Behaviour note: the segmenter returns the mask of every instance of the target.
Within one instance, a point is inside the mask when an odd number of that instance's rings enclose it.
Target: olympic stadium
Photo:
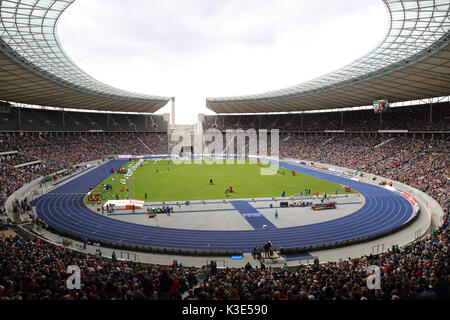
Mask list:
[[[53,253],[63,249],[69,258],[60,262],[65,266],[73,254],[106,270],[117,262],[131,266],[164,266],[175,275],[181,261],[184,269],[173,277],[186,285],[169,294],[159,287],[159,277],[153,277],[155,289],[138,297],[166,300],[203,297],[196,276],[205,269],[207,277],[216,276],[218,267],[223,281],[234,276],[228,269],[244,270],[260,280],[267,265],[282,274],[310,268],[322,270],[366,267],[374,263],[388,273],[384,267],[408,259],[417,265],[419,258],[421,281],[412,289],[341,293],[329,288],[318,294],[309,284],[305,294],[301,288],[272,290],[287,300],[302,296],[322,300],[332,297],[415,300],[428,294],[437,299],[450,298],[438,290],[428,291],[425,284],[448,282],[448,234],[450,126],[450,0],[383,0],[389,19],[388,33],[378,46],[351,64],[309,81],[272,91],[239,96],[206,98],[205,105],[214,115],[199,114],[197,125],[175,125],[175,96],[144,95],[115,88],[90,76],[68,57],[58,39],[57,25],[74,0],[0,0],[0,152],[2,252],[8,253],[14,242],[26,252],[38,245]],[[262,155],[261,144],[252,145],[251,135],[259,131],[269,132],[268,152]],[[257,287],[235,294],[242,299],[263,299],[267,292]],[[211,285],[212,292],[221,299],[231,299],[232,293]],[[31,288],[16,295],[42,297],[47,294]],[[234,130],[237,143],[222,140],[229,130]],[[97,291],[99,299],[124,298],[120,293],[116,296]],[[155,112],[172,103],[172,113],[160,115]],[[276,169],[271,175],[263,176],[258,173],[269,167]],[[1,289],[0,297],[13,296],[12,290]],[[218,140],[224,149],[210,151]],[[367,274],[354,274],[362,284]],[[219,166],[208,165],[201,161],[222,162]],[[14,276],[4,273],[5,278],[15,281]],[[185,162],[184,167],[177,167],[176,161]],[[0,288],[8,282],[1,278]]]

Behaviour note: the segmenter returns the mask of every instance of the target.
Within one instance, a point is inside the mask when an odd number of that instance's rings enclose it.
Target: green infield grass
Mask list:
[[[319,179],[298,173],[293,176],[290,170],[280,168],[275,175],[261,175],[261,167],[268,167],[267,164],[248,163],[242,164],[209,164],[205,163],[197,164],[193,162],[178,164],[166,160],[158,161],[147,160],[134,171],[134,178],[129,178],[125,184],[120,184],[125,175],[116,173],[107,179],[94,189],[93,194],[100,194],[102,200],[115,199],[126,199],[131,198],[148,201],[175,201],[223,199],[270,197],[279,197],[284,189],[287,197],[291,195],[299,196],[301,191],[305,196],[305,189],[311,189],[311,193],[319,192],[319,194],[326,193],[346,193],[343,186]],[[229,193],[227,198],[225,190],[231,185],[234,193]],[[110,190],[104,190],[104,184],[112,185]],[[127,169],[133,162],[129,162],[123,167]],[[212,186],[209,182],[211,177],[214,181]],[[147,192],[147,199],[144,198]]]

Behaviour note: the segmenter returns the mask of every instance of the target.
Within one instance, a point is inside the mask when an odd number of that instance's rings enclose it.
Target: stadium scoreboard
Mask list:
[[[374,112],[377,113],[381,113],[386,111],[389,109],[390,105],[388,100],[378,100],[373,102]]]

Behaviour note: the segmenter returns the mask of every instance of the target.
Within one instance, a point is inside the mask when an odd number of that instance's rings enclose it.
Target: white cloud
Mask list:
[[[122,89],[150,94],[177,96],[177,123],[196,123],[198,113],[210,113],[205,106],[205,97],[247,94],[282,88],[300,83],[336,69],[358,58],[376,46],[384,37],[387,26],[387,15],[382,1],[372,0],[334,0],[312,1],[288,0],[117,0],[77,0],[61,18],[58,30],[62,44],[69,56],[86,72],[103,82]],[[169,112],[170,108],[166,107],[161,112]]]

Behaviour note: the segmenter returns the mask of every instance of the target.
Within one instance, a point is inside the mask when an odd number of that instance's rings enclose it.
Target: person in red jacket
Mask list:
[[[170,286],[171,299],[173,300],[177,300],[178,294],[181,287],[181,286],[177,278],[174,275],[171,277],[172,283]]]

